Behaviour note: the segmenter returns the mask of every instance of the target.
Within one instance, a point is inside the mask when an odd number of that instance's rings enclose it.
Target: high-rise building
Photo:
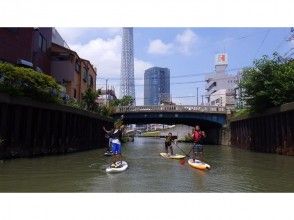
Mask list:
[[[121,69],[120,90],[120,95],[121,97],[126,96],[132,96],[134,99],[134,104],[135,102],[135,92],[134,71],[134,59],[133,38],[133,28],[123,28],[122,39],[122,43],[121,64]]]
[[[170,100],[170,71],[168,68],[154,67],[153,67],[146,70],[145,69],[144,78],[144,105],[159,105],[163,102],[169,102]]]

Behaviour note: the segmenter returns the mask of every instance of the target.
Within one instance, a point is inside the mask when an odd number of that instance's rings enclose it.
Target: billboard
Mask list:
[[[228,63],[228,55],[225,53],[219,53],[221,54],[216,54],[215,61],[215,65],[227,65]]]

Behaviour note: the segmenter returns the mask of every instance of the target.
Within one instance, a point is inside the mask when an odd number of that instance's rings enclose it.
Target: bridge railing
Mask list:
[[[136,112],[210,112],[227,113],[227,109],[225,107],[215,106],[209,106],[197,105],[199,106],[191,105],[167,105],[165,106],[123,106],[117,107],[115,112],[117,113]]]

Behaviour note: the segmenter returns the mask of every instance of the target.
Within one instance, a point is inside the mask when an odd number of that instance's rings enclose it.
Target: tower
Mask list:
[[[122,39],[122,43],[121,64],[121,68],[120,89],[120,95],[121,97],[126,96],[132,96],[134,99],[134,105],[135,103],[135,93],[134,72],[134,59],[133,38],[133,28],[123,28]]]

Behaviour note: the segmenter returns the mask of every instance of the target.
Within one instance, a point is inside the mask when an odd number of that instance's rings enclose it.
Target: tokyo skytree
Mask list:
[[[134,71],[134,59],[133,38],[133,28],[123,28],[122,39],[122,44],[121,63],[121,67],[120,88],[120,95],[121,97],[126,96],[132,96],[134,99],[134,103],[133,103],[135,106],[135,92]]]

